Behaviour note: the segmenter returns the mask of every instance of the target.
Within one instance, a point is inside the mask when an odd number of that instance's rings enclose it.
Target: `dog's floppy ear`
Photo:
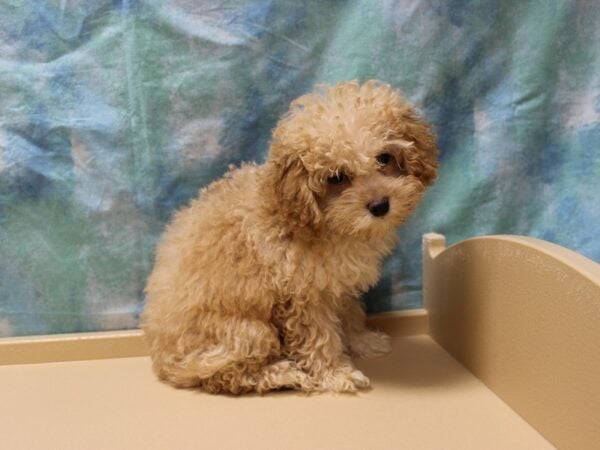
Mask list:
[[[420,180],[423,185],[427,186],[431,185],[437,176],[438,152],[435,136],[429,124],[425,122],[415,110],[411,109],[408,113],[406,113],[399,119],[401,132],[400,136],[404,140],[408,140],[414,144],[413,148],[409,149],[404,155],[410,168],[411,173]]]
[[[409,165],[415,176],[419,178],[423,185],[427,186],[431,185],[437,176],[438,156],[438,152],[435,135],[432,130],[432,127],[422,119],[420,115],[413,109],[403,117],[404,138],[413,141],[416,148],[406,154]]]
[[[270,175],[268,179],[275,194],[275,205],[276,211],[291,229],[297,229],[302,228],[315,229],[319,226],[321,219],[321,212],[318,206],[314,193],[309,186],[309,175],[300,158],[295,155],[287,155],[269,162]]]
[[[431,185],[437,176],[438,152],[435,135],[431,126],[424,120],[416,109],[404,99],[399,91],[394,89],[389,85],[371,79],[362,86],[361,91],[366,99],[378,108],[380,114],[375,116],[376,122],[373,127],[385,127],[382,131],[390,141],[395,139],[412,142],[415,146],[403,153],[410,167],[412,175],[416,176],[426,186]]]

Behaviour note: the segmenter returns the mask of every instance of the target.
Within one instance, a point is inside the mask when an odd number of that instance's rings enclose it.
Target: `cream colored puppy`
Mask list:
[[[298,98],[275,128],[267,162],[262,165],[244,165],[207,187],[191,205],[177,213],[158,247],[155,266],[147,285],[147,302],[142,324],[151,352],[155,372],[162,379],[178,387],[199,387],[211,393],[239,393],[290,388],[306,391],[350,392],[369,386],[369,379],[354,367],[350,355],[372,356],[389,352],[390,344],[388,336],[367,329],[359,296],[378,281],[383,256],[389,254],[396,242],[396,228],[405,220],[436,176],[437,150],[433,133],[410,104],[388,85],[371,80],[361,86],[354,81],[324,88]]]

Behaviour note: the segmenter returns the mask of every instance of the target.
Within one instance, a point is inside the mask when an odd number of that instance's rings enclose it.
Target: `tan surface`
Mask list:
[[[600,266],[582,256],[556,245],[534,239],[514,236],[491,236],[466,240],[446,249],[443,236],[431,234],[424,237],[424,302],[429,314],[430,335],[560,449],[600,449]]]
[[[373,382],[373,390],[354,396],[317,395],[308,397],[292,393],[279,393],[262,397],[224,397],[174,389],[156,381],[151,372],[149,360],[144,357],[107,360],[0,366],[0,447],[13,450],[58,449],[254,449],[311,449],[446,449],[529,449],[553,448],[542,437],[427,336],[395,338],[394,353],[388,357],[359,364]]]
[[[18,337],[0,338],[0,365],[86,360],[118,358],[124,357],[145,356],[149,354],[141,330],[123,330],[117,331]],[[427,333],[428,328],[427,313],[423,308],[413,310],[370,315],[367,319],[369,326],[387,333],[392,336],[404,336]]]

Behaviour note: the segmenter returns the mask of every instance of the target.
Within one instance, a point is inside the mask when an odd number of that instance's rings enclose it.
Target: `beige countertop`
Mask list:
[[[177,390],[157,381],[151,372],[149,358],[143,357],[22,365],[0,366],[0,448],[9,450],[62,449],[178,449],[285,449],[462,449],[544,449],[553,447],[501,400],[426,335],[395,338],[393,353],[385,358],[359,362],[359,366],[371,380],[373,389],[354,395],[304,395],[291,392],[276,393],[264,396],[229,397],[208,395],[197,391]]]

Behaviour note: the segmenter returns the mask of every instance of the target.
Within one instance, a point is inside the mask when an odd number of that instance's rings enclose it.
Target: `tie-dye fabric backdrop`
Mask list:
[[[11,335],[135,327],[144,300],[143,286],[151,265],[155,244],[172,212],[193,197],[199,188],[221,175],[229,164],[264,159],[271,128],[292,99],[324,81],[379,78],[401,89],[437,126],[442,159],[441,176],[414,217],[400,230],[401,246],[386,265],[384,280],[367,297],[371,312],[420,306],[420,234],[432,230],[445,233],[450,242],[474,235],[502,233],[533,235],[571,248],[600,261],[600,2],[593,0],[550,1],[382,0],[344,1],[239,0],[235,1],[161,0],[0,0],[0,335]]]

